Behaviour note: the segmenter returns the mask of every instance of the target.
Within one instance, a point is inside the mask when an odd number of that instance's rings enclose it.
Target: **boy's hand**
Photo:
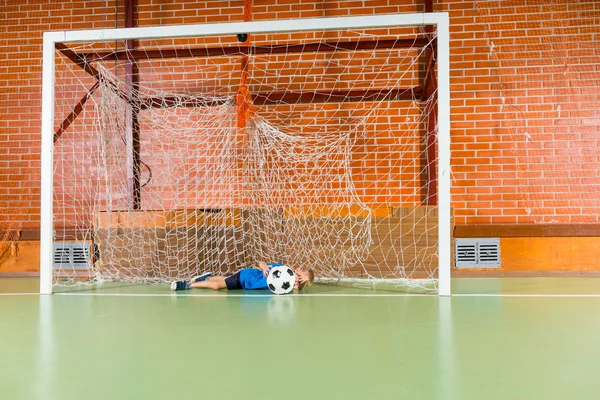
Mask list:
[[[258,263],[259,267],[263,272],[264,277],[267,277],[269,272],[269,268],[266,262],[262,261]]]

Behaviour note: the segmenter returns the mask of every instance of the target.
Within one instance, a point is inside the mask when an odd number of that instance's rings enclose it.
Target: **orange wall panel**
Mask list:
[[[501,260],[502,271],[600,271],[600,238],[596,237],[533,237],[529,238],[500,238]]]

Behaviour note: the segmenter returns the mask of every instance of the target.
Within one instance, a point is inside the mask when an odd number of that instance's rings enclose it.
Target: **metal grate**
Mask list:
[[[75,270],[88,270],[90,267],[90,242],[55,242],[54,247],[54,267],[57,268]]]
[[[455,241],[455,264],[457,268],[500,268],[500,253],[499,238],[465,239],[462,238]]]

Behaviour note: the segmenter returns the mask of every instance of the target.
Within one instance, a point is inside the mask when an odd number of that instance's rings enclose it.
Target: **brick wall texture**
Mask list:
[[[494,1],[438,0],[433,2],[434,11],[447,11],[450,15],[452,184],[455,224],[538,223],[600,222],[600,2],[593,0],[510,0]],[[39,227],[40,189],[40,140],[42,31],[124,27],[124,1],[5,0],[0,6],[0,225],[18,219],[23,227]],[[330,1],[286,0],[255,0],[252,8],[254,20],[261,20],[380,14],[425,11],[424,3],[401,0]],[[149,26],[198,23],[239,22],[244,20],[244,1],[138,0],[138,26]],[[374,202],[383,203],[387,200],[374,198]]]

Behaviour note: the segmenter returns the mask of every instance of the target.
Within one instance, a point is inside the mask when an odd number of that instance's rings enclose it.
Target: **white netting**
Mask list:
[[[0,214],[4,220],[0,222],[0,272],[12,258],[14,263],[14,257],[18,255],[18,244],[21,234],[22,223],[18,218],[18,214],[17,210],[7,208],[0,206]]]
[[[123,43],[96,43],[73,46],[57,60],[56,113],[58,138],[55,144],[55,240],[79,240],[91,244],[91,265],[79,271],[63,265],[55,270],[55,285],[65,285],[112,280],[159,282],[188,278],[204,270],[225,275],[263,260],[313,268],[318,278],[397,278],[422,284],[431,282],[437,270],[437,212],[432,195],[435,166],[435,128],[429,118],[435,103],[435,92],[424,95],[423,82],[427,82],[428,50],[434,42],[433,35],[418,27],[391,30],[327,32],[261,35],[241,46],[232,38],[140,40],[136,52],[119,51]],[[125,54],[137,61],[139,82],[127,84]],[[58,129],[59,124],[85,96],[84,103],[68,128]],[[139,131],[139,164],[135,154],[135,130]]]

